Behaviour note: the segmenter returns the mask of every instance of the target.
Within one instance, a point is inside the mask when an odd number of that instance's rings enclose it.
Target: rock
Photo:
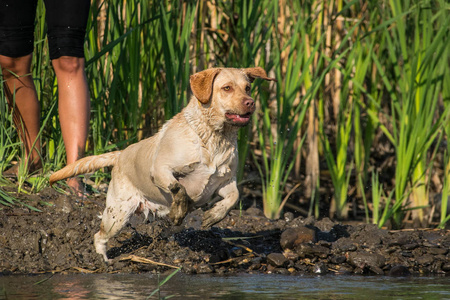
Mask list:
[[[257,257],[251,260],[251,264],[248,269],[249,270],[257,270],[261,268],[262,257],[261,259],[261,257]]]
[[[371,253],[363,251],[357,251],[355,252],[349,252],[348,255],[348,261],[354,266],[359,268],[370,267],[383,267],[385,264],[385,260],[384,256],[381,255],[376,253]]]
[[[330,249],[329,249],[325,247],[313,244],[302,244],[298,247],[297,247],[296,251],[299,256],[300,257],[304,258],[305,257],[314,257],[327,258],[330,253]]]
[[[232,256],[237,257],[239,257],[243,255],[244,251],[241,247],[233,247],[231,250]]]
[[[442,237],[440,232],[438,231],[425,231],[424,230],[423,235],[424,242],[429,242],[430,244],[434,244],[438,242]]]
[[[368,266],[368,269],[374,273],[378,275],[383,275],[384,273],[384,271],[380,268],[376,266]]]
[[[264,216],[264,212],[260,209],[256,207],[251,207],[249,208],[245,211],[246,216],[247,215],[254,216],[258,216],[262,217]]]
[[[334,264],[338,264],[338,265],[343,263],[347,260],[345,256],[343,255],[334,255],[330,257],[330,262]]]
[[[316,240],[316,231],[306,227],[303,226],[299,227],[286,229],[281,235],[280,244],[283,250],[290,249],[295,249],[299,245],[303,243],[314,243]]]
[[[411,250],[415,249],[420,245],[416,243],[410,243],[408,244],[402,245],[401,248],[405,250]]]
[[[353,273],[353,269],[352,268],[346,269],[348,268],[343,268],[338,270],[336,270],[338,271],[334,273],[337,275],[351,275]]]
[[[186,263],[185,262],[182,266],[182,270],[187,274],[196,274],[196,269],[192,263],[190,262]]]
[[[432,271],[430,272],[437,273],[444,273],[444,271],[442,269],[443,262],[442,261],[435,260],[432,264],[430,270]]]
[[[448,253],[448,249],[440,248],[431,248],[427,250],[428,253],[432,255],[446,255]]]
[[[334,241],[341,238],[348,238],[350,235],[349,231],[351,227],[349,225],[345,225],[337,224],[333,226],[334,227],[330,230],[330,234],[332,234],[335,238],[335,240]]]
[[[325,263],[321,262],[317,263],[316,263],[313,268],[313,272],[316,274],[326,274],[328,271],[328,269]]]
[[[348,238],[342,238],[333,243],[332,248],[333,250],[337,250],[339,252],[344,252],[353,251],[357,250],[357,246]]]
[[[425,266],[429,265],[433,263],[434,259],[432,255],[426,254],[427,255],[420,256],[415,258],[418,264]]]
[[[450,272],[450,262],[446,262],[448,263],[444,263],[441,268],[442,270],[446,272]]]
[[[129,262],[125,262],[118,260],[114,260],[112,266],[115,271],[119,271],[125,268],[125,267],[128,263]]]
[[[400,265],[399,265],[392,267],[390,271],[389,272],[389,276],[410,276],[411,274],[408,268],[404,266]]]
[[[281,267],[288,263],[288,260],[283,254],[279,253],[272,253],[267,256],[267,262],[271,265],[275,267]]]
[[[209,261],[211,263],[215,263],[227,260],[230,256],[228,251],[224,249],[220,249],[214,253],[210,256]]]
[[[272,273],[277,274],[286,275],[290,275],[291,272],[287,269],[283,268],[274,268],[276,269],[272,270]]]
[[[321,246],[327,247],[327,248],[331,249],[332,245],[333,244],[327,241],[325,241],[319,240],[317,244]]]
[[[284,251],[283,250],[283,254],[287,259],[294,260],[294,261],[298,259],[299,255],[295,252],[289,249],[288,249]]]
[[[308,272],[308,266],[302,263],[304,262],[300,261],[297,261],[294,266],[296,270],[302,273],[304,273]]]
[[[333,223],[329,218],[324,218],[320,220],[314,223],[316,224],[314,224],[318,229],[319,227],[320,231],[327,232],[331,231],[332,229],[335,225],[334,221]]]
[[[359,225],[355,227],[355,231],[351,234],[351,238],[353,238],[356,243],[360,245],[364,245],[369,247],[373,247],[381,244],[383,239],[387,238],[388,236],[387,232],[378,228],[375,224],[365,224],[363,225]]]
[[[223,275],[227,273],[228,271],[228,269],[224,267],[219,267],[221,268],[215,269],[215,273],[219,275]]]
[[[267,273],[272,273],[276,268],[276,267],[270,264],[268,264],[266,268],[266,270],[263,269],[263,270],[269,272]]]
[[[409,251],[402,251],[400,254],[405,257],[413,257],[413,254]]]
[[[294,214],[291,212],[286,212],[284,215],[284,220],[287,222],[291,222],[294,218]]]
[[[291,221],[290,224],[291,222],[290,226],[294,227],[298,227],[312,225],[314,224],[316,220],[315,219],[313,216],[311,216],[306,218],[300,217],[298,217]]]
[[[194,265],[195,270],[196,269],[196,274],[208,274],[214,272],[214,268],[210,265],[209,264],[201,263],[202,264]]]

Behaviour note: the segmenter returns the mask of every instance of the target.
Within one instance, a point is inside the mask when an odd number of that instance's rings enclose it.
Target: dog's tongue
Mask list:
[[[235,123],[247,123],[249,120],[251,115],[250,114],[242,115],[227,113],[226,112],[226,116],[229,120],[234,122]]]

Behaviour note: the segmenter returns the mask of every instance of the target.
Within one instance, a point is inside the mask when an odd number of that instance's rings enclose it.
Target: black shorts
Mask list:
[[[46,11],[47,33],[49,45],[50,59],[55,59],[63,56],[84,57],[84,46],[86,27],[90,6],[90,0],[44,0]],[[34,35],[36,8],[38,0],[0,0],[0,55],[11,57],[20,57],[25,56],[33,52],[34,44]]]

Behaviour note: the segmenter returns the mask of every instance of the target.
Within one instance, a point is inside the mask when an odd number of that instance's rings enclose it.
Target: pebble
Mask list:
[[[427,250],[428,253],[434,255],[446,255],[448,253],[448,249],[440,248],[431,248]]]
[[[357,246],[350,240],[347,238],[342,238],[333,243],[332,248],[332,249],[341,251],[342,252],[354,251],[357,250]]]
[[[330,257],[330,262],[334,264],[339,264],[337,265],[344,263],[346,261],[346,257],[343,255],[334,255]]]
[[[427,255],[429,254],[421,256],[415,258],[418,264],[425,266],[430,265],[432,262],[433,264],[434,259],[432,255]]]
[[[442,270],[446,272],[450,272],[450,262],[447,262],[443,264],[441,268]]]
[[[402,256],[407,257],[413,257],[413,254],[409,251],[402,251],[401,254]]]
[[[211,263],[215,263],[227,260],[230,256],[228,252],[224,249],[221,249],[210,256],[209,261]]]
[[[372,265],[372,266],[367,267],[369,268],[369,270],[378,275],[383,275],[384,273],[384,271],[380,268],[377,266]]]
[[[319,262],[320,263],[316,263],[313,268],[313,272],[316,274],[326,274],[328,271],[328,269],[325,263]]]
[[[392,267],[389,272],[389,276],[407,276],[411,275],[411,274],[408,268],[402,265],[398,265],[393,267]]]
[[[281,267],[287,264],[288,262],[288,260],[283,254],[279,253],[272,253],[267,256],[267,262],[271,265],[275,267]]]
[[[311,244],[301,244],[298,248],[297,246],[297,251],[296,251],[299,256],[300,257],[304,258],[305,257],[311,257],[313,258],[318,257],[323,258],[327,258],[330,253],[330,249],[327,248],[319,245]]]
[[[416,243],[409,243],[411,244],[406,244],[401,246],[402,249],[407,250],[411,250],[415,249],[420,245]]]
[[[291,222],[294,218],[294,214],[291,212],[286,212],[284,215],[284,220],[287,222]]]
[[[289,275],[290,275],[290,271],[288,269],[284,268],[275,268],[276,269],[272,270],[272,273],[276,274]]]
[[[200,264],[194,266],[194,267],[196,270],[197,274],[208,274],[214,272],[214,268],[211,265],[202,263]]]
[[[306,243],[314,243],[316,240],[316,230],[303,226],[294,228],[290,228],[286,230],[281,234],[280,243],[282,249],[293,249],[297,248],[299,244]]]
[[[349,252],[348,255],[348,261],[353,265],[356,267],[363,268],[367,266],[368,267],[383,267],[385,264],[385,260],[384,256],[381,255],[376,253],[371,253],[362,251],[358,251],[356,252]]]

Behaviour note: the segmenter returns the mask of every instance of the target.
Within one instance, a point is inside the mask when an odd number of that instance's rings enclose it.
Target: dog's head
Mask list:
[[[251,90],[250,84],[257,78],[261,78],[267,80],[276,81],[275,79],[267,77],[266,71],[259,67],[254,68],[237,69],[231,68],[214,68],[205,70],[195,74],[190,77],[190,83],[193,94],[202,105],[211,109],[217,118],[222,119],[224,123],[236,126],[244,126],[248,124],[252,115],[255,110],[255,104],[250,94]]]

